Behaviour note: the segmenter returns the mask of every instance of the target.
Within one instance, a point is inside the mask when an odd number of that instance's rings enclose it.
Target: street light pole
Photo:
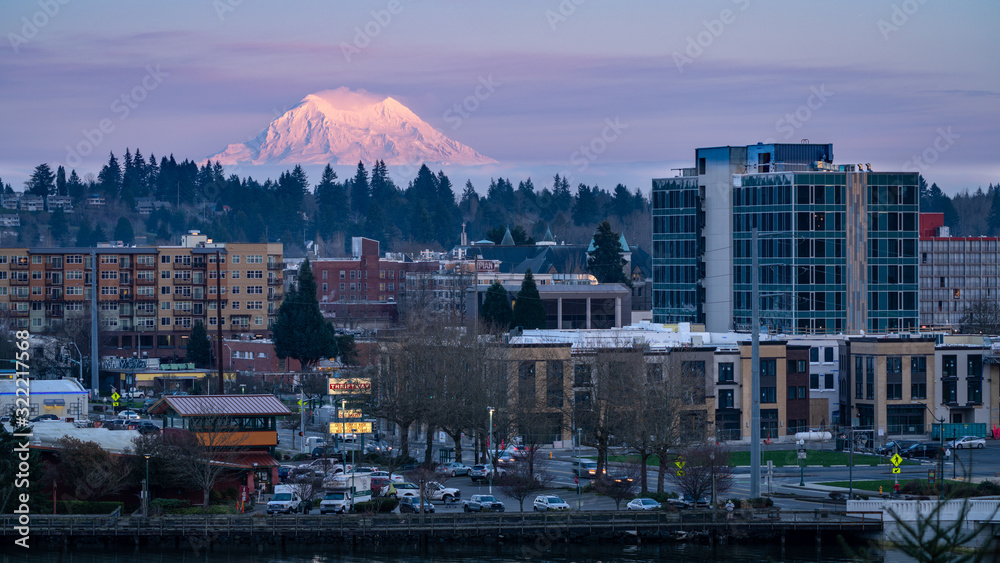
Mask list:
[[[149,462],[151,455],[147,453],[144,457],[146,461],[146,478],[144,482],[145,489],[144,494],[144,500],[143,509],[144,517],[148,517],[149,507]]]
[[[489,442],[487,452],[490,464],[489,485],[489,493],[492,495],[493,476],[496,469],[494,465],[495,463],[495,457],[492,453],[492,449],[495,447],[493,441],[493,419],[494,407],[488,407],[489,413]]]
[[[751,273],[752,290],[751,317],[751,417],[751,442],[750,455],[751,470],[750,493],[751,498],[757,498],[761,497],[760,490],[761,469],[760,462],[760,432],[760,366],[759,343],[759,295],[758,252],[758,228],[753,228],[751,234],[751,254],[752,258]]]

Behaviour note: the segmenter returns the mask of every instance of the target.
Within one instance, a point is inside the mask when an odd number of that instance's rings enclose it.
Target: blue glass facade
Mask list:
[[[654,180],[652,192],[653,248],[653,316],[656,323],[703,322],[703,293],[699,281],[703,276],[703,239],[699,234],[704,226],[704,212],[696,176]]]

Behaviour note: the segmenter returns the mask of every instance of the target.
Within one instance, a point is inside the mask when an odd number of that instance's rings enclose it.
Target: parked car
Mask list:
[[[898,453],[904,458],[931,459],[935,459],[938,455],[940,448],[940,444],[936,443],[917,443]]]
[[[474,465],[471,469],[469,475],[473,482],[488,481],[492,473],[494,479],[495,479],[505,474],[505,470],[500,467],[495,468],[489,464],[482,464],[478,465]]]
[[[692,504],[682,498],[671,498],[667,500],[667,504],[672,507],[680,510],[692,508]]]
[[[917,443],[915,440],[893,440],[888,442],[883,446],[876,449],[876,453],[883,455],[892,455],[905,449]]]
[[[143,421],[138,424],[137,429],[139,433],[144,435],[149,434],[159,434],[162,430],[150,421]]]
[[[55,421],[59,421],[60,419],[59,417],[53,414],[43,414],[37,416],[30,419],[30,422],[40,422]]]
[[[406,480],[400,475],[386,471],[373,471],[370,476],[374,478],[379,477],[383,477],[389,479],[391,482],[400,483]]]
[[[130,410],[124,410],[117,413],[117,417],[121,419],[140,419],[141,417],[136,411]]]
[[[501,512],[505,512],[505,505],[492,495],[472,495],[470,499],[463,502],[463,508],[465,512],[486,512],[490,511]]]
[[[425,497],[426,497],[432,500],[439,500],[445,503],[445,505],[449,504],[450,502],[457,501],[461,498],[461,493],[460,489],[446,487],[437,482],[432,481],[425,484]]]
[[[352,508],[353,502],[350,491],[336,491],[332,492],[327,492],[324,497],[320,502],[320,514],[334,513],[345,514]]]
[[[570,508],[569,504],[559,497],[552,495],[539,495],[534,499],[533,506],[533,510],[541,512],[552,510],[569,510]]]
[[[400,513],[419,513],[420,509],[421,499],[418,497],[404,497],[399,500],[399,507]],[[435,506],[428,500],[424,499],[423,502],[424,513],[435,513]]]
[[[698,508],[709,508],[711,504],[709,498],[701,497],[695,500],[692,496],[685,495],[683,499],[686,502],[691,506]]]
[[[390,483],[389,487],[386,494],[389,498],[418,497],[420,493],[418,485],[412,483],[404,482],[402,483]]]
[[[662,504],[654,499],[646,498],[635,498],[626,505],[627,510],[657,510],[662,508]]]
[[[986,444],[985,439],[974,436],[965,436],[945,442],[945,447],[948,448],[960,449],[973,448],[985,448]]]
[[[287,480],[289,476],[291,470],[295,469],[295,466],[283,465],[278,466],[278,476],[281,481]]]
[[[450,475],[451,477],[455,477],[459,475],[468,475],[471,469],[469,466],[456,462],[440,464],[435,471],[440,475]]]

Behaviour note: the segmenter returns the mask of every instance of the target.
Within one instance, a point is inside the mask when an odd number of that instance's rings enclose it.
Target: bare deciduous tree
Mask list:
[[[131,483],[129,465],[124,457],[113,454],[103,449],[96,442],[85,442],[75,438],[63,437],[58,440],[56,455],[59,461],[53,476],[63,487],[59,490],[77,500],[91,500],[120,493]]]
[[[702,443],[680,449],[680,459],[684,461],[683,469],[678,471],[671,471],[670,476],[671,480],[679,487],[686,497],[696,500],[710,496],[713,489],[713,480],[715,484],[716,496],[723,495],[731,489],[734,483],[732,470],[729,464],[729,454],[728,449],[715,445]]]
[[[541,470],[533,471],[524,463],[516,463],[501,476],[497,483],[501,492],[519,502],[519,509],[522,513],[524,500],[533,494],[546,489],[550,486],[552,479],[551,475]]]
[[[616,463],[609,466],[606,474],[600,475],[595,482],[595,490],[615,501],[616,505],[616,510],[620,510],[620,502],[634,498],[642,474],[646,472],[644,464],[632,463]]]
[[[239,429],[239,418],[221,413],[211,413],[189,419],[189,432],[171,432],[164,435],[164,441],[170,453],[169,464],[172,470],[186,477],[191,484],[199,488],[203,493],[203,507],[208,508],[210,500],[210,491],[222,476],[234,470],[234,463],[238,457],[237,451],[246,439],[246,434]]]

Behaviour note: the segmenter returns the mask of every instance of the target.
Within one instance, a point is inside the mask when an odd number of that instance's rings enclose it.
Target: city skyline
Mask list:
[[[497,6],[425,5],[401,0],[331,6],[315,1],[279,7],[227,0],[139,6],[114,2],[5,2],[0,9],[0,28],[7,40],[0,70],[9,79],[0,85],[0,124],[13,133],[0,146],[0,178],[19,189],[36,164],[64,165],[95,175],[111,150],[120,156],[126,148],[198,161],[258,134],[269,122],[312,92],[342,88],[396,98],[443,134],[500,162],[494,165],[455,172],[459,184],[467,177],[530,176],[543,186],[553,171],[569,172],[573,180],[610,188],[619,182],[648,191],[651,178],[671,176],[673,168],[693,165],[691,147],[809,141],[837,144],[836,162],[870,162],[875,170],[915,170],[950,193],[1000,182],[1000,167],[990,149],[996,145],[1000,78],[990,57],[1000,43],[989,27],[1000,15],[1000,6],[981,1],[946,5],[913,0],[881,3],[845,2],[825,6],[739,0],[649,6],[643,3],[604,5],[573,0],[505,3]],[[239,174],[276,177],[276,172],[243,167]]]

